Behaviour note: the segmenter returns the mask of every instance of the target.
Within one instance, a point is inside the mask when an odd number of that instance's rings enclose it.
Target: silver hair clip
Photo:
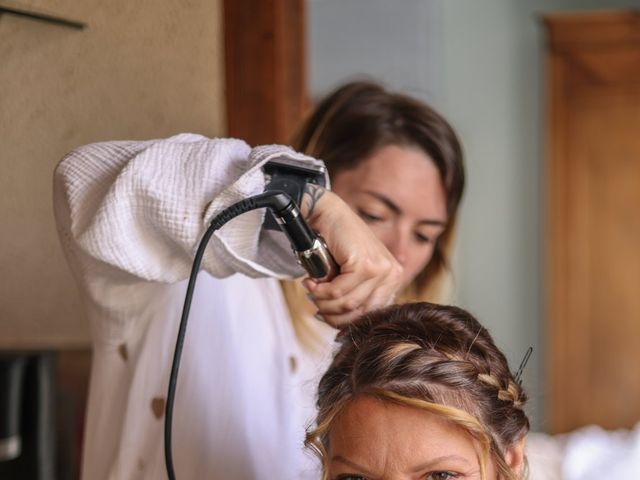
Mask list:
[[[521,377],[524,369],[533,351],[533,347],[531,346],[530,346],[525,353],[525,354],[518,369],[518,370],[514,376],[514,379],[516,383],[517,383],[520,387],[522,383],[522,379]]]

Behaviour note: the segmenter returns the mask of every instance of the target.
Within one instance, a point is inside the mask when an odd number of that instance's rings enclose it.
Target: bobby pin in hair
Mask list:
[[[516,383],[520,386],[521,386],[522,382],[522,378],[521,378],[524,369],[533,351],[533,347],[531,346],[530,346],[525,353],[525,354],[518,369],[518,370],[514,376],[514,379]]]

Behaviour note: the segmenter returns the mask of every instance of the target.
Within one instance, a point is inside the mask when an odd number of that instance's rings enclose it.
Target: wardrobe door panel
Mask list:
[[[594,422],[608,428],[630,427],[640,419],[640,15],[628,12],[608,13],[600,15],[552,16],[545,18],[549,36],[549,117],[547,175],[547,334],[549,348],[547,357],[549,430],[559,433]]]

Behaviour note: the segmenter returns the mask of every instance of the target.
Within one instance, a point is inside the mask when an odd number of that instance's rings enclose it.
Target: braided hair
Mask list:
[[[505,462],[505,452],[529,431],[529,421],[523,409],[527,396],[509,370],[506,358],[495,345],[488,331],[469,313],[459,308],[421,302],[391,306],[365,315],[342,332],[338,338],[340,346],[329,369],[320,381],[317,403],[318,411],[316,428],[307,434],[307,444],[319,455],[327,470],[327,452],[329,448],[329,430],[334,419],[358,396],[369,395],[385,400],[421,408],[443,416],[462,427],[479,442],[481,449],[480,466],[483,473],[488,458],[492,459],[503,478],[517,478]]]

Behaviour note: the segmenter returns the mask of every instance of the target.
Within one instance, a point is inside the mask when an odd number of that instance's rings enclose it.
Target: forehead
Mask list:
[[[341,195],[347,194],[351,196],[364,195],[369,191],[384,195],[405,210],[409,210],[420,216],[434,217],[444,217],[446,213],[446,197],[440,174],[435,164],[427,154],[417,147],[407,146],[389,145],[380,148],[370,156],[359,163],[355,168],[337,173],[332,180],[334,190]]]
[[[425,464],[432,460],[453,455],[463,458],[469,468],[478,467],[477,453],[472,437],[464,430],[440,416],[418,408],[401,405],[369,397],[362,397],[354,400],[335,421],[330,432],[330,457],[343,457],[378,474],[387,473],[406,473],[416,466]]]

